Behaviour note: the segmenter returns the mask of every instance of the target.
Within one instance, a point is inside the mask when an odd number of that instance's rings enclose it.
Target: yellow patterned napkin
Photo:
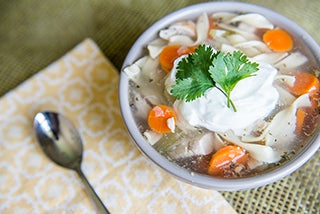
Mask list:
[[[36,141],[33,130],[33,118],[37,111],[50,110],[57,111],[64,114],[72,120],[78,128],[84,142],[84,153],[82,168],[89,181],[108,208],[113,213],[236,213],[217,191],[201,189],[179,181],[168,175],[144,157],[130,142],[130,138],[122,122],[118,102],[117,88],[119,76],[117,71],[101,52],[92,40],[86,39],[63,57],[0,99],[0,213],[95,213],[94,206],[85,191],[84,186],[74,171],[62,168],[49,160],[44,154]]]

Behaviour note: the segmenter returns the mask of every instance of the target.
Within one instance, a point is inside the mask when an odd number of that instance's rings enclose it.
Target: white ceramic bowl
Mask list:
[[[140,150],[145,155],[160,167],[170,174],[181,180],[200,187],[224,191],[233,191],[254,188],[274,182],[288,175],[300,167],[311,158],[313,154],[317,151],[320,145],[320,140],[317,136],[308,144],[291,160],[272,170],[252,177],[233,179],[229,179],[217,178],[203,174],[193,173],[169,161],[155,150],[149,143],[147,143],[137,127],[129,106],[129,92],[128,77],[121,71],[119,90],[119,96],[122,115],[127,128],[135,143]],[[160,30],[179,20],[196,19],[201,13],[205,12],[210,13],[222,11],[250,13],[251,12],[262,14],[264,16],[277,26],[282,26],[290,32],[298,36],[301,40],[305,42],[317,60],[320,67],[320,47],[311,37],[307,32],[295,23],[287,18],[273,11],[263,7],[251,4],[235,2],[209,2],[194,5],[181,9],[162,18],[151,26],[139,37],[130,50],[123,64],[123,68],[133,63],[142,56],[146,54],[145,49],[148,43],[157,38]]]

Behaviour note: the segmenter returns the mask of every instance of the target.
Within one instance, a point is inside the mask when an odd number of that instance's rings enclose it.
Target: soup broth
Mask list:
[[[269,170],[291,158],[314,137],[319,124],[319,69],[317,61],[304,45],[300,38],[287,31],[284,27],[275,25],[261,15],[252,13],[246,14],[223,12],[209,14],[203,13],[195,20],[183,20],[172,24],[159,32],[159,37],[147,45],[147,54],[123,70],[130,79],[130,106],[138,127],[148,143],[169,160],[191,171],[225,178],[248,177]],[[187,81],[201,78],[196,75],[180,79],[182,67],[186,67],[193,72],[191,66],[197,67],[191,59],[195,59],[207,50],[212,50],[212,57],[218,57],[218,53],[227,61],[227,52],[234,62],[236,52],[247,58],[247,65],[257,65],[257,71],[237,82],[228,99],[221,83],[213,79],[214,84],[194,99],[188,101],[187,96],[192,94],[196,87],[189,87],[185,96],[179,97],[174,92],[174,87],[182,80]],[[217,61],[211,60],[211,70],[218,66]],[[239,70],[246,64],[239,65]],[[234,106],[228,105],[231,100]],[[199,60],[200,64],[206,62]]]

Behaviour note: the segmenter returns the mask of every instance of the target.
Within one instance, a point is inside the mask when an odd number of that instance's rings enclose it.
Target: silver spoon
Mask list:
[[[60,114],[53,112],[40,112],[35,115],[34,121],[34,127],[36,136],[40,145],[42,149],[49,158],[59,165],[66,168],[71,169],[76,171],[82,180],[86,187],[88,192],[91,196],[96,205],[96,207],[99,211],[99,213],[110,213],[104,205],[86,178],[81,169],[81,165],[83,149],[82,141],[78,132],[74,125],[65,117]]]

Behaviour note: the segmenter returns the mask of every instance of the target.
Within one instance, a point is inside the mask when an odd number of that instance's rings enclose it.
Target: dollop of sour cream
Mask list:
[[[238,82],[231,94],[231,98],[235,105],[237,110],[236,112],[230,107],[227,106],[227,99],[225,95],[215,87],[208,89],[205,93],[205,95],[190,102],[186,102],[183,100],[175,100],[174,107],[180,117],[190,125],[196,127],[203,127],[215,132],[225,132],[231,129],[236,135],[240,136],[249,130],[244,129],[250,126],[255,122],[268,116],[275,107],[279,98],[279,93],[273,85],[273,82],[278,70],[269,64],[259,62],[259,69],[255,76],[249,77]],[[177,58],[175,65],[166,81],[166,90],[170,93],[171,88],[175,83],[175,76],[177,71],[175,68],[177,64]]]

